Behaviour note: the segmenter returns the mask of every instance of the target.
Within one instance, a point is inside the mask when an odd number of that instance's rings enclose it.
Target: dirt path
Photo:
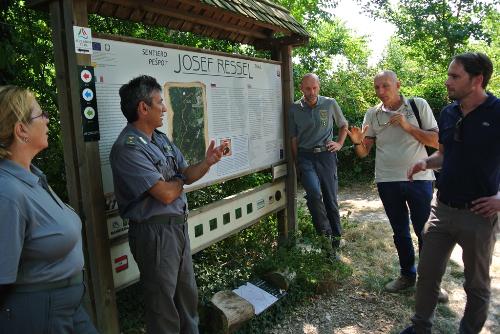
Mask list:
[[[382,206],[375,188],[351,187],[340,191],[339,198],[341,209],[341,215],[348,215],[352,221],[358,222],[355,228],[346,231],[344,235],[348,243],[343,253],[347,261],[351,261],[354,271],[352,279],[337,290],[318,297],[300,306],[274,327],[268,332],[274,334],[315,334],[338,333],[346,334],[371,333],[397,333],[408,324],[414,304],[413,290],[402,295],[383,293],[383,286],[397,270],[397,266],[390,228]],[[461,249],[457,246],[453,253],[442,285],[449,293],[450,300],[448,304],[438,306],[434,333],[456,333],[465,302],[465,294],[462,287],[463,279],[463,265],[461,259]],[[497,242],[491,268],[492,280],[492,298],[488,320],[480,334],[500,333],[500,243]],[[372,256],[366,256],[368,252],[373,252]],[[303,205],[299,200],[299,205]]]

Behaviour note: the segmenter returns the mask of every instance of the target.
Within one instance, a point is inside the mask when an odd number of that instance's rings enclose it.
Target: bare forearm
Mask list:
[[[354,143],[354,150],[356,154],[359,158],[363,158],[367,156],[369,153],[373,145],[374,141],[373,139],[364,138],[358,145],[358,143]]]
[[[438,148],[439,144],[438,143],[438,132],[433,130],[423,130],[419,128],[413,126],[409,126],[411,127],[407,130],[408,133],[421,143],[426,146],[432,147],[434,148]]]
[[[347,135],[347,125],[343,125],[339,130],[339,133],[337,142],[341,145],[343,146],[344,143]]]
[[[187,184],[191,184],[195,182],[201,178],[209,171],[210,167],[206,160],[204,160],[200,162],[200,163],[192,165],[183,170],[183,173],[186,179],[185,182]]]
[[[152,196],[156,199],[164,204],[169,204],[176,200],[182,193],[183,189],[184,182],[179,178],[175,177],[169,181],[165,181],[159,180],[154,186],[150,188],[148,192]]]
[[[437,151],[432,154],[432,155],[425,159],[427,169],[438,169],[442,167],[443,161],[443,155],[441,151]]]

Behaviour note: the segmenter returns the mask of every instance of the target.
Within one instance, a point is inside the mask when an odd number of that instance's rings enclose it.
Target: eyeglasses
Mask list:
[[[389,126],[391,125],[390,120],[390,119],[386,122],[381,124],[380,120],[379,119],[379,114],[382,114],[383,112],[384,111],[380,110],[381,109],[377,110],[375,114],[377,121],[378,125],[383,129],[380,130],[383,130]]]
[[[454,133],[454,137],[453,137],[456,142],[462,142],[462,131],[463,117],[460,117],[456,123],[455,126]]]
[[[49,119],[49,115],[48,112],[42,110],[40,115],[35,116],[30,118],[30,120],[34,120],[34,119],[42,117],[46,119]]]

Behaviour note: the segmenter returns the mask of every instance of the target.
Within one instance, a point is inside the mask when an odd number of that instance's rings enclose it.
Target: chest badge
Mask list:
[[[320,117],[320,123],[322,127],[326,127],[328,124],[328,111],[324,109],[322,109],[319,111]]]
[[[173,150],[172,146],[168,143],[164,144],[163,148],[168,152],[172,152]]]

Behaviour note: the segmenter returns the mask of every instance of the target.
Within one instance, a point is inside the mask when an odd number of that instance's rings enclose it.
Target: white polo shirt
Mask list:
[[[408,169],[416,162],[427,157],[427,153],[424,145],[418,141],[412,136],[403,130],[400,126],[387,124],[392,115],[380,104],[368,110],[364,117],[363,126],[369,125],[366,136],[375,138],[376,148],[375,171],[375,182],[383,182],[408,181],[407,174]],[[414,100],[419,112],[423,130],[434,130],[438,128],[437,123],[430,107],[424,99],[416,97]],[[399,109],[393,112],[402,113],[408,122],[418,128],[419,124],[414,114],[408,99],[403,97],[404,102]],[[435,180],[432,170],[427,170],[414,175],[414,180]]]

